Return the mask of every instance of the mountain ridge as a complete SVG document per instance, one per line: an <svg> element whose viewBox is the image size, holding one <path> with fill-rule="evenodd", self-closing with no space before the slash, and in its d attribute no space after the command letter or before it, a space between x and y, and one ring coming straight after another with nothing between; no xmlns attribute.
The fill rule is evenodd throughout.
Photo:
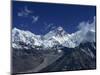
<svg viewBox="0 0 100 75"><path fill-rule="evenodd" d="M87 33L83 34L81 33L84 33L80 30L74 33L70 34L66 32L63 28L64 27L59 26L59 27L51 31L50 31L46 34L42 36L43 35L37 35L29 31L21 30L17 28L13 28L12 31L12 47L15 48L24 48L28 49L30 47L26 46L23 46L23 47L19 44L22 43L26 43L24 44L29 45L34 48L37 46L41 47L45 49L46 48L51 48L58 45L62 45L62 46L70 48L74 48L80 44L81 43L85 41L92 42L96 41L95 40L95 32L92 30L88 30ZM91 38L91 40L89 39L87 38Z"/></svg>

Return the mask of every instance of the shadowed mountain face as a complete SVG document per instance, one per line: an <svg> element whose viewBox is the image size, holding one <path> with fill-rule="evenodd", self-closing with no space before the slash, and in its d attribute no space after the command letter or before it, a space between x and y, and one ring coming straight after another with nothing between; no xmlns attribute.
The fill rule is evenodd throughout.
<svg viewBox="0 0 100 75"><path fill-rule="evenodd" d="M78 47L72 48L63 47L61 48L61 52L59 53L60 52L56 49L48 50L37 50L33 49L29 50L19 50L13 49L13 66L12 64L13 69L13 73L19 73L17 74L22 73L33 73L50 72L65 71L81 70L94 69L96 69L96 43L86 42L88 43L81 43ZM45 59L49 59L45 62L47 63L43 62L46 60ZM42 66L41 65L41 64L45 66L44 67ZM35 68L39 67L38 68L38 69ZM58 57L59 56L61 57Z"/></svg>
<svg viewBox="0 0 100 75"><path fill-rule="evenodd" d="M17 73L24 72L28 70L33 69L43 62L44 59L42 54L38 51L34 50L36 49L30 50L25 50L27 49L19 50L21 49L17 50L19 49L13 49L12 62L12 71L13 73Z"/></svg>
<svg viewBox="0 0 100 75"><path fill-rule="evenodd" d="M95 69L96 69L96 52L95 48L93 48L95 47L95 43L90 44L92 43L83 43L85 44L80 44L80 46L75 48L63 48L62 50L64 51L64 55L58 60L52 64L38 72L50 72L63 71L67 71L80 70ZM94 47L93 46L94 44Z"/></svg>

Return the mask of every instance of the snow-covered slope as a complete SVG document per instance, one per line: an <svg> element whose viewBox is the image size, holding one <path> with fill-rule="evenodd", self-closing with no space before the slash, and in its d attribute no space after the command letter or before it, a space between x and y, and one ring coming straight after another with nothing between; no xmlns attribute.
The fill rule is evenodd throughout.
<svg viewBox="0 0 100 75"><path fill-rule="evenodd" d="M71 39L70 39L70 34L67 33L62 27L58 27L57 29L53 30L46 34L44 37L46 39L46 41L55 40L55 42L52 41L52 43L55 43L56 45L59 44L59 45L62 45L67 47L75 47L74 43L71 41ZM49 45L49 43L46 43L46 46L48 44ZM52 44L52 45L54 45ZM56 43L55 42L56 42ZM58 43L57 43L58 42Z"/></svg>
<svg viewBox="0 0 100 75"><path fill-rule="evenodd" d="M41 36L40 35L36 35L28 31L21 30L16 28L15 27L12 31L12 47L17 48L28 48L28 46L32 46L32 47L36 46L40 46L42 42L41 40Z"/></svg>
<svg viewBox="0 0 100 75"><path fill-rule="evenodd" d="M26 49L39 47L46 48L50 48L54 47L58 45L61 45L69 48L73 48L79 45L80 43L85 42L95 42L95 30L93 29L92 28L87 30L88 31L80 30L74 33L70 34L69 34L61 27L59 27L49 32L43 36L41 38L41 35L34 35L36 34L29 32L31 31L26 31L15 28L12 30L12 47L15 48L26 48Z"/></svg>

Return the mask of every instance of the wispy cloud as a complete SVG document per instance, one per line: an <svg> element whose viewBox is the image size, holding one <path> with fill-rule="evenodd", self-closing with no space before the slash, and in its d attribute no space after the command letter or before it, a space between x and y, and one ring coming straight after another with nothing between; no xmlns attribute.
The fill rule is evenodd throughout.
<svg viewBox="0 0 100 75"><path fill-rule="evenodd" d="M30 13L28 14L33 13L33 11L28 9L28 7L26 5L24 8L25 12Z"/></svg>
<svg viewBox="0 0 100 75"><path fill-rule="evenodd" d="M21 11L16 14L20 17L27 15L22 11Z"/></svg>
<svg viewBox="0 0 100 75"><path fill-rule="evenodd" d="M42 24L44 24L44 28L42 29L41 30L42 33L50 31L50 30L55 28L55 25L53 23L49 23L45 22Z"/></svg>
<svg viewBox="0 0 100 75"><path fill-rule="evenodd" d="M34 23L38 21L39 17L40 16L32 16L32 23Z"/></svg>
<svg viewBox="0 0 100 75"><path fill-rule="evenodd" d="M53 23L49 23L48 25L48 23L44 23L45 27L45 30L47 30L54 26Z"/></svg>
<svg viewBox="0 0 100 75"><path fill-rule="evenodd" d="M17 14L17 16L21 17L25 17L33 20L30 21L33 23L34 23L38 21L39 17L38 15L34 15L35 12L31 10L26 6L24 6L24 8L20 10Z"/></svg>
<svg viewBox="0 0 100 75"><path fill-rule="evenodd" d="M81 30L85 32L89 31L90 30L95 32L95 15L92 23L86 22L81 22L78 27L80 31Z"/></svg>
<svg viewBox="0 0 100 75"><path fill-rule="evenodd" d="M84 43L86 41L92 42L90 41L95 41L95 26L96 22L95 24L96 20L95 22L95 16L92 23L86 22L85 21L80 23L78 26L79 30L77 32L73 33L72 34L73 37L76 37L74 38L79 40L78 41L76 40L77 43L79 43L83 41L84 39Z"/></svg>
<svg viewBox="0 0 100 75"><path fill-rule="evenodd" d="M26 5L24 8L19 11L17 15L21 17L25 17L31 14L32 12L33 14L33 11L28 9L28 7Z"/></svg>

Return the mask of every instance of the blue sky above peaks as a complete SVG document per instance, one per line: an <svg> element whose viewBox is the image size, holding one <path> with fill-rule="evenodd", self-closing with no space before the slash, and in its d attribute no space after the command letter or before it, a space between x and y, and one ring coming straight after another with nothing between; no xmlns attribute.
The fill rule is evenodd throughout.
<svg viewBox="0 0 100 75"><path fill-rule="evenodd" d="M84 22L88 23L87 22L91 25L92 22L95 22L93 21L97 19L94 19L96 15L96 6L90 6L78 5L62 4L46 3L30 2L16 1L12 1L12 25L13 29L15 27L19 29L26 30L30 31L36 34L45 34L51 30L52 30L60 26L64 28L65 31L69 33L73 33L79 30L79 27L80 23ZM85 24L82 26L85 27Z"/></svg>

